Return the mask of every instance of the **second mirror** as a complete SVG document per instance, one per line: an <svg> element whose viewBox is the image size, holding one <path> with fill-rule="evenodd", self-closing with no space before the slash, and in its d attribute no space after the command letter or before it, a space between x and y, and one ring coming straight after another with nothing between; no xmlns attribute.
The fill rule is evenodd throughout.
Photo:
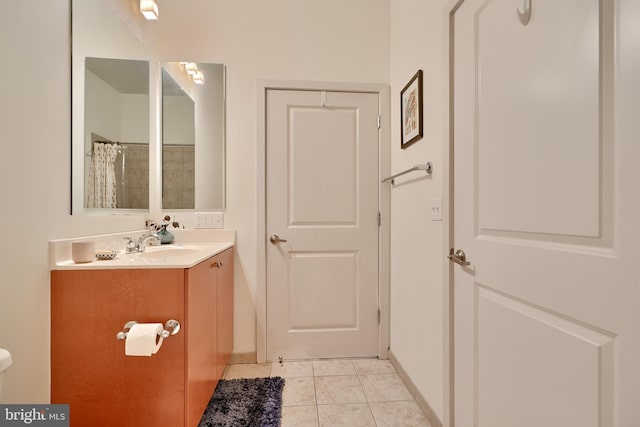
<svg viewBox="0 0 640 427"><path fill-rule="evenodd" d="M162 208L166 210L223 210L225 206L225 67L221 64L213 64L189 62L163 62L162 70Z"/></svg>

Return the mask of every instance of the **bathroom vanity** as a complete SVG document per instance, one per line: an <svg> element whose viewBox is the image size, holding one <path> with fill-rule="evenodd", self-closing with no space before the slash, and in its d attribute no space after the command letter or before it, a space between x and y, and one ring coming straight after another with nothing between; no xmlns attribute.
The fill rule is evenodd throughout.
<svg viewBox="0 0 640 427"><path fill-rule="evenodd" d="M122 253L112 264L96 262L85 265L58 263L51 270L51 402L70 404L71 427L96 426L138 427L147 426L196 427L230 357L233 341L233 248L231 243L210 246L206 254L181 255L180 248L158 248L156 254L129 257ZM151 356L125 356L125 341L115 338L127 322L150 323L164 323L171 318L176 320L182 325L178 333L165 338L158 352Z"/></svg>

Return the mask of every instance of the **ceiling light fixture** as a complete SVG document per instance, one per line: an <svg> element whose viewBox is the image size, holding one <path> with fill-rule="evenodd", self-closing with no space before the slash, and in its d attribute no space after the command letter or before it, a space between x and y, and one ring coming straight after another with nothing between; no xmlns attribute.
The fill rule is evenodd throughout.
<svg viewBox="0 0 640 427"><path fill-rule="evenodd" d="M147 20L156 20L159 18L159 14L158 7L155 0L140 0L140 11Z"/></svg>
<svg viewBox="0 0 640 427"><path fill-rule="evenodd" d="M202 72L203 71L198 71L193 75L193 79L194 83L201 85L205 84L204 83L204 76Z"/></svg>
<svg viewBox="0 0 640 427"><path fill-rule="evenodd" d="M198 72L197 68L197 64L192 62L190 62L185 64L185 70L188 74L192 76L196 74Z"/></svg>

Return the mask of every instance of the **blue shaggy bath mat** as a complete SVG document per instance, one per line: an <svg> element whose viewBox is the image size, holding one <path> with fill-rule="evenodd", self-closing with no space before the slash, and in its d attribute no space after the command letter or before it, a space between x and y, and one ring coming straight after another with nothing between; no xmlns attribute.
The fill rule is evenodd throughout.
<svg viewBox="0 0 640 427"><path fill-rule="evenodd" d="M282 395L285 380L280 377L266 378L220 380L200 422L198 427L280 427Z"/></svg>

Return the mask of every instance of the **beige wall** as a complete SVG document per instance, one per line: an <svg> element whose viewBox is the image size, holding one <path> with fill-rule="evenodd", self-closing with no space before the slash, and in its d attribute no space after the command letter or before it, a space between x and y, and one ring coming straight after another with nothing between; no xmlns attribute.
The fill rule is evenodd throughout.
<svg viewBox="0 0 640 427"><path fill-rule="evenodd" d="M445 55L445 0L424 1L420 0L391 0L390 48L390 80L392 92L392 171L401 171L418 163L433 162L434 169L432 177L393 187L392 195L391 270L391 351L424 397L441 420L444 416L443 321L443 242L444 233L443 222L431 221L431 199L443 197L443 174L447 169L443 163L446 134L445 123L446 70L444 65ZM419 68L424 71L424 137L404 150L400 149L400 131L399 92ZM422 176L415 172L409 179Z"/></svg>

